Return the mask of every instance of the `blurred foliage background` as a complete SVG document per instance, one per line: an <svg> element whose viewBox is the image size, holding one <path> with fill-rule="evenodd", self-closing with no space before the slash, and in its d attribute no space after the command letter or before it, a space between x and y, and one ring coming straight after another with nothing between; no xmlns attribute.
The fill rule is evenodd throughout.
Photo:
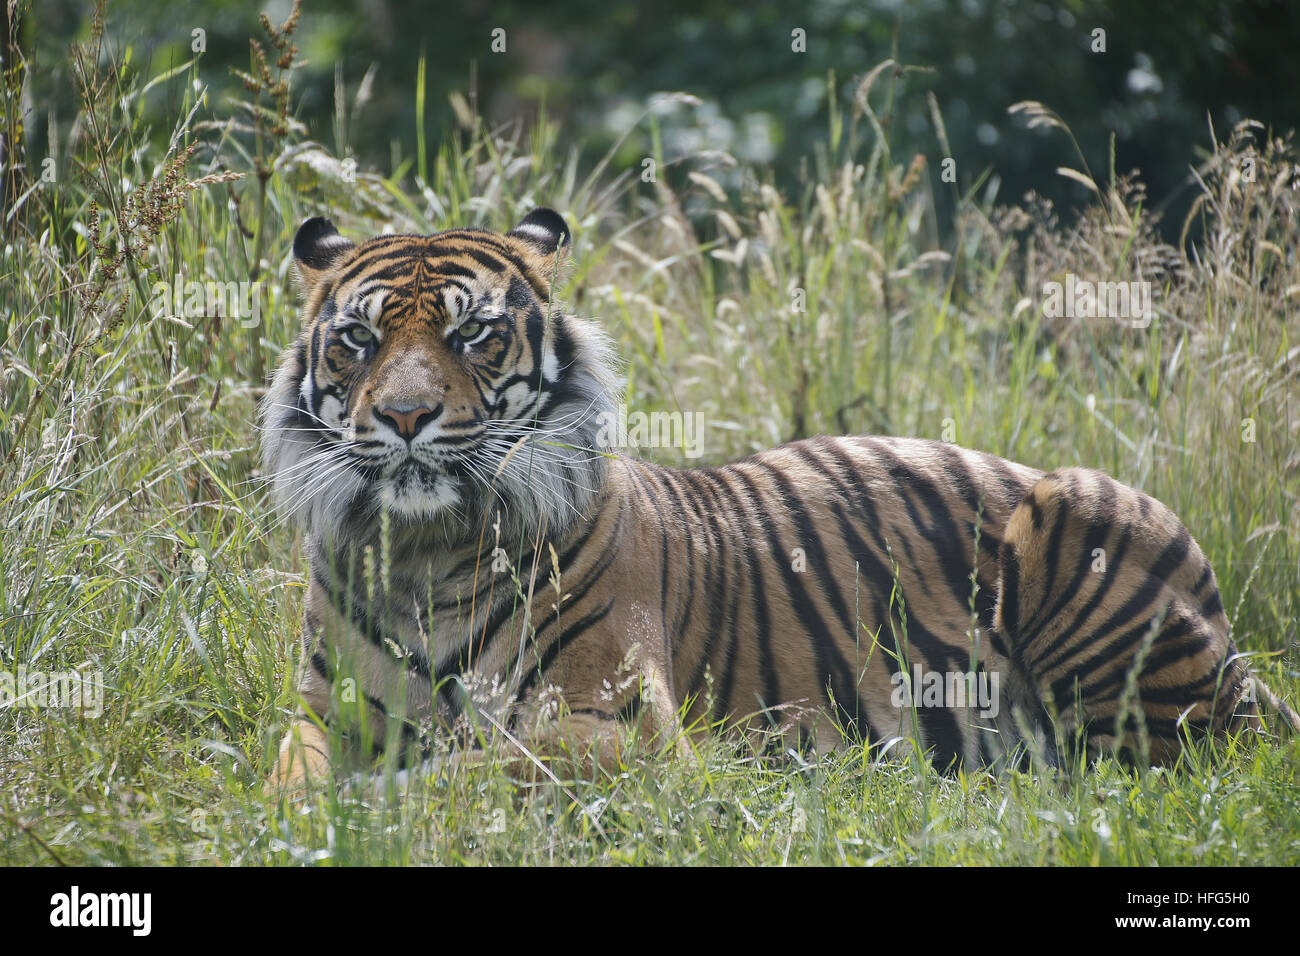
<svg viewBox="0 0 1300 956"><path fill-rule="evenodd" d="M815 177L809 165L833 136L827 88L849 98L865 74L888 57L914 69L895 77L884 97L934 96L933 108L899 110L901 128L888 131L896 149L925 154L944 222L951 212L952 186L938 184L945 155L955 158L958 192L995 189L998 201L1014 202L1033 189L1067 210L1088 200L1084 187L1054 174L1057 166L1078 164L1069 142L1006 112L1008 105L1031 98L1049 105L1068 123L1098 180L1108 175L1112 132L1118 173L1139 169L1167 236L1175 237L1194 192L1188 157L1209 154L1211 122L1219 138L1248 115L1279 131L1300 126L1299 4L1285 0L1187 0L1177 3L992 0L752 0L741 5L702 0L566 0L562 3L474 0L446 6L411 0L307 0L296 41L307 64L294 74L294 103L310 137L389 176L416 150L416 103L422 60L426 139L435 146L459 125L452 94L493 123L547 113L580 149L587 165L612 149L614 168L633 169L658 146L666 159L714 148L770 170L777 187L795 194ZM206 31L199 71L218 108L244 92L232 70L249 67L249 41L263 9L277 25L289 14L291 0L222 0L160 5L154 0L111 0L107 33L143 75L152 76L191 59L195 29ZM21 28L23 51L45 65L64 63L63 50L90 32L89 0L41 0ZM70 76L55 69L32 77L32 130L48 129L52 145L77 108ZM160 137L169 136L177 92L167 83L143 103ZM656 123L635 123L664 91L687 91L700 100L652 108ZM804 52L795 52L795 30L804 30Z"/></svg>

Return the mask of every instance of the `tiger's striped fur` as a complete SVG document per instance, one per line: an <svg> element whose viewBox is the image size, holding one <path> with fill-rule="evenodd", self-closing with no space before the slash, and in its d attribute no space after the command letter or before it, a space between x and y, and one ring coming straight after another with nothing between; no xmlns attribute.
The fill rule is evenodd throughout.
<svg viewBox="0 0 1300 956"><path fill-rule="evenodd" d="M382 236L356 247L320 218L303 224L293 246L305 292L305 328L284 357L263 408L265 466L280 503L306 531L311 565L301 691L305 712L286 736L275 780L282 785L325 770L326 739L311 714L328 720L340 713L340 684L359 688L376 740L394 725L414 744L425 727L469 715L525 736L532 750L611 756L626 722L667 737L721 723L767 729L822 748L848 737L881 749L900 738L917 740L938 767L997 765L1033 750L1052 756L1058 728L1082 733L1095 752L1121 744L1167 762L1179 753L1182 729L1216 734L1261 723L1248 670L1232 644L1212 568L1185 528L1161 503L1098 472L1070 469L1047 473L946 443L882 437L820 438L789 444L722 467L677 471L609 453L597 424L614 409L616 384L608 340L590 324L550 310L551 280L569 231L560 216L543 208L507 234L457 229L431 236ZM946 675L948 693L937 707L918 692L930 675ZM957 693L962 683L994 687L992 702ZM1296 716L1264 690L1288 723Z"/></svg>

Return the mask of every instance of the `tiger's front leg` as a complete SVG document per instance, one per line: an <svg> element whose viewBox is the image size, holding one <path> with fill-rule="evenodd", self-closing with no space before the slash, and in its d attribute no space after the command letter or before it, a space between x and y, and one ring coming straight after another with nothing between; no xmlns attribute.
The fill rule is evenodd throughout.
<svg viewBox="0 0 1300 956"><path fill-rule="evenodd" d="M495 756L478 747L463 748L426 763L420 768L426 774L452 777L465 767L490 763L511 778L528 783L592 777L599 772L616 773L626 764L629 747L634 741L641 746L689 752L676 710L672 689L661 667L643 667L630 693L610 697L604 680L589 688L579 684L558 699L533 698L517 706L509 726L486 712L478 715L481 731L500 742ZM313 782L329 778L331 771L329 737L318 723L300 714L282 737L276 766L265 787L268 795L301 798ZM403 786L408 772L402 771Z"/></svg>
<svg viewBox="0 0 1300 956"><path fill-rule="evenodd" d="M295 798L304 794L311 782L323 779L329 774L329 748L326 734L319 725L303 716L299 716L293 722L282 738L275 768L265 786L268 795L274 796L284 794Z"/></svg>
<svg viewBox="0 0 1300 956"><path fill-rule="evenodd" d="M330 747L327 734L320 721L307 714L328 715L331 696L331 684L325 673L323 650L318 643L318 622L309 611L302 637L308 657L299 675L298 694L301 702L299 711L282 737L275 766L265 785L265 791L272 796L285 794L295 798L303 796L311 782L326 779L330 773Z"/></svg>
<svg viewBox="0 0 1300 956"><path fill-rule="evenodd" d="M551 716L532 702L523 705L517 721L523 733L515 745L518 754L511 759L520 776L535 777L540 757L562 765L586 779L601 771L614 774L625 765L630 744L643 749L683 750L685 743L672 689L663 669L654 665L643 668L631 694L611 696L604 681L594 688L575 687L566 693L560 712Z"/></svg>
<svg viewBox="0 0 1300 956"><path fill-rule="evenodd" d="M485 740L495 740L493 748L467 747L425 760L417 767L398 771L391 781L401 793L418 777L452 779L476 767L488 767L504 776L524 784L551 783L562 785L576 779L591 779L599 773L615 774L625 767L631 754L646 747L686 755L690 751L674 708L671 688L658 671L648 669L640 675L640 692L624 698L617 713L609 709L608 700L600 708L580 706L589 702L581 692L573 694L578 710L554 700L547 702L529 701L516 709L510 727L488 713L476 715ZM375 795L386 792L388 779L372 774L370 784Z"/></svg>

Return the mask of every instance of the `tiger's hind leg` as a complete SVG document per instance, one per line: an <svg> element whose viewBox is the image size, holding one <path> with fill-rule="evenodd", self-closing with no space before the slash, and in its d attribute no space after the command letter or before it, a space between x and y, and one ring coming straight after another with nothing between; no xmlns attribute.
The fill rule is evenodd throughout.
<svg viewBox="0 0 1300 956"><path fill-rule="evenodd" d="M1180 519L1161 503L1096 471L1068 468L1045 475L1030 490L1009 518L999 556L999 590L994 623L1013 660L1055 720L1066 742L1082 729L1091 755L1120 749L1148 757L1152 763L1170 763L1180 752L1183 731L1220 733L1239 724L1259 726L1246 663L1236 656L1213 571Z"/></svg>

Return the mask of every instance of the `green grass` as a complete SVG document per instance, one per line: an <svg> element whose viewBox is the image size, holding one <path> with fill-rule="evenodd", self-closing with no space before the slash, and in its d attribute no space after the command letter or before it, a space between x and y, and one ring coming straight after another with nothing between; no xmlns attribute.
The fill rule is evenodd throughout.
<svg viewBox="0 0 1300 956"><path fill-rule="evenodd" d="M963 171L954 226L940 232L932 209L942 134L937 113L887 71L834 119L834 144L811 155L806 185L785 198L724 156L657 157L658 182L578 167L552 128L490 130L478 119L387 173L349 171L330 150L307 144L271 96L256 135L225 119L259 114L197 99L193 66L153 87L177 102L177 134L144 128L137 96L148 81L90 55L76 71L88 91L77 141L60 143L57 182L38 185L39 156L29 155L21 202L8 204L0 272L0 528L0 670L101 671L106 684L103 715L11 706L0 709L0 864L586 863L1283 864L1300 863L1300 740L1203 748L1169 772L1126 768L1112 761L1045 774L939 776L906 751L874 764L854 748L809 762L765 763L730 741L710 741L695 760L633 752L621 774L520 788L487 763L445 779L417 779L401 801L324 787L301 805L271 803L260 791L294 700L305 564L290 530L276 528L256 471L255 407L265 378L298 326L288 247L300 220L327 211L346 234L514 223L535 204L557 207L575 229L574 263L560 295L567 308L611 330L626 360L630 408L705 413L705 464L813 433L876 432L950 439L1042 467L1100 466L1168 502L1183 518L1215 565L1238 645L1279 693L1300 699L1296 659L1300 569L1300 382L1300 194L1288 188L1295 150L1245 126L1198 157L1201 238L1188 256L1157 241L1140 187L1112 173L1096 179L1096 201L1070 226L1035 199L1014 206ZM1043 318L1041 283L1066 275L1127 282L1141 272L1155 287L1159 317L1146 331L1108 321ZM229 315L176 318L150 310L151 287L180 273L184 281L262 279L262 322L250 329ZM890 153L882 132L912 109L936 124L936 152L920 166ZM18 92L10 82L4 108L12 143ZM1254 183L1238 174L1245 155L1257 161Z"/></svg>

